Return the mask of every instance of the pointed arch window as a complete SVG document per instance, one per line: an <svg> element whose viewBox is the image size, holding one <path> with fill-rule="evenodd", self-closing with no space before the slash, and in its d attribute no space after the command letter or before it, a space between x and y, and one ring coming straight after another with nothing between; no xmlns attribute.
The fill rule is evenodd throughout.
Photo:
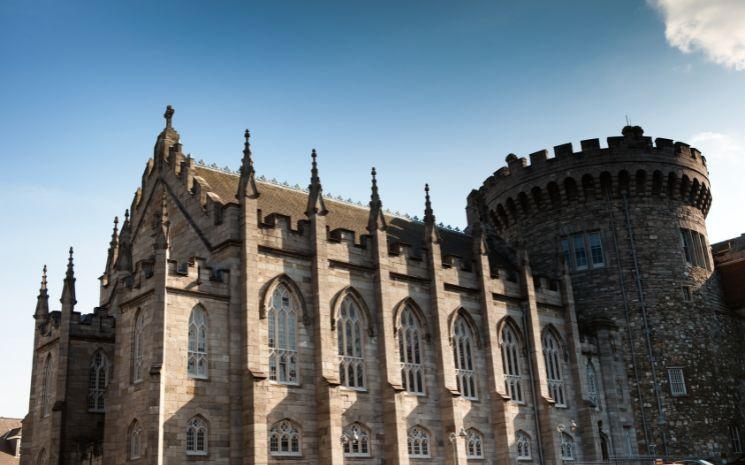
<svg viewBox="0 0 745 465"><path fill-rule="evenodd" d="M399 351L401 370L402 383L407 392L422 395L424 394L424 387L423 383L424 375L422 357L422 332L418 320L410 306L406 305L402 312L397 331L398 335Z"/></svg>
<svg viewBox="0 0 745 465"><path fill-rule="evenodd" d="M520 364L520 351L517 337L513 329L509 324L505 324L502 330L501 339L501 349L504 373L506 394L514 401L520 403L524 402Z"/></svg>
<svg viewBox="0 0 745 465"><path fill-rule="evenodd" d="M130 427L129 438L129 460L139 459L142 455L143 451L143 431L139 423L135 420Z"/></svg>
<svg viewBox="0 0 745 465"><path fill-rule="evenodd" d="M342 438L343 448L345 457L370 457L370 443L368 430L363 426L358 423L354 423L345 428Z"/></svg>
<svg viewBox="0 0 745 465"><path fill-rule="evenodd" d="M187 425L186 438L186 455L208 455L208 428L206 422L198 416L191 419Z"/></svg>
<svg viewBox="0 0 745 465"><path fill-rule="evenodd" d="M523 431L518 431L516 435L516 439L517 455L518 460L531 460L531 440L529 435Z"/></svg>
<svg viewBox="0 0 745 465"><path fill-rule="evenodd" d="M142 311L139 311L135 320L133 336L133 354L132 379L134 383L141 382L143 378L144 364L144 316Z"/></svg>
<svg viewBox="0 0 745 465"><path fill-rule="evenodd" d="M270 379L285 384L298 384L297 337L297 324L298 306L297 301L285 284L279 284L273 292L268 313L268 334Z"/></svg>
<svg viewBox="0 0 745 465"><path fill-rule="evenodd" d="M430 458L430 437L428 432L420 427L416 426L409 429L407 441L409 458Z"/></svg>
<svg viewBox="0 0 745 465"><path fill-rule="evenodd" d="M192 309L189 319L188 340L188 351L187 370L190 378L204 379L208 379L207 346L207 314L201 306L197 306Z"/></svg>
<svg viewBox="0 0 745 465"><path fill-rule="evenodd" d="M41 407L41 411L42 417L48 416L51 410L51 403L52 371L52 359L51 354L48 354L45 360L42 384Z"/></svg>
<svg viewBox="0 0 745 465"><path fill-rule="evenodd" d="M599 390L598 385L597 375L594 367L593 362L588 360L586 367L586 371L587 391L588 399L594 404L596 408L600 408Z"/></svg>
<svg viewBox="0 0 745 465"><path fill-rule="evenodd" d="M543 338L543 351L546 370L549 392L557 407L565 407L564 383L562 377L560 358L560 346L554 334L550 331L546 331Z"/></svg>
<svg viewBox="0 0 745 465"><path fill-rule="evenodd" d="M569 434L562 432L560 438L560 448L561 456L562 460L575 460L575 443L573 438Z"/></svg>
<svg viewBox="0 0 745 465"><path fill-rule="evenodd" d="M283 420L272 426L270 431L269 444L269 450L271 455L276 456L301 456L301 437L299 429L294 423L289 420Z"/></svg>
<svg viewBox="0 0 745 465"><path fill-rule="evenodd" d="M108 383L109 362L105 354L102 350L98 350L94 354L91 360L89 371L89 383L88 406L88 410L92 412L105 412L105 393Z"/></svg>
<svg viewBox="0 0 745 465"><path fill-rule="evenodd" d="M347 296L342 302L336 327L337 333L340 381L343 386L364 391L366 385L363 353L364 341L361 327L363 323L360 309L355 301L351 296Z"/></svg>
<svg viewBox="0 0 745 465"><path fill-rule="evenodd" d="M472 428L467 431L466 446L467 458L472 459L480 459L484 457L483 450L483 438L480 432Z"/></svg>
<svg viewBox="0 0 745 465"><path fill-rule="evenodd" d="M473 358L473 336L470 327L462 316L458 316L455 322L453 340L453 346L458 390L464 398L473 400L477 399L476 380Z"/></svg>

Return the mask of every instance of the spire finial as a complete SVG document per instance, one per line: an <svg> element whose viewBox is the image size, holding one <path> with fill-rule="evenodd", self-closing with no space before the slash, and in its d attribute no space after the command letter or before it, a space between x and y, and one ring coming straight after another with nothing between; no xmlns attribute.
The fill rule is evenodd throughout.
<svg viewBox="0 0 745 465"><path fill-rule="evenodd" d="M425 223L434 224L435 222L435 217L432 209L430 195L430 190L428 182L425 186L425 206L424 221Z"/></svg>
<svg viewBox="0 0 745 465"><path fill-rule="evenodd" d="M125 221L126 223L129 219L130 214L129 213L129 209L125 209L125 213L124 215Z"/></svg>
<svg viewBox="0 0 745 465"><path fill-rule="evenodd" d="M175 111L171 105L167 105L164 115L163 115L166 121L166 128L172 128L172 118Z"/></svg>
<svg viewBox="0 0 745 465"><path fill-rule="evenodd" d="M244 133L245 143L244 141L243 157L241 167L241 175L239 183L238 194L239 200L245 197L252 198L256 198L260 195L255 180L255 172L250 144L250 132L247 128Z"/></svg>
<svg viewBox="0 0 745 465"><path fill-rule="evenodd" d="M44 264L42 272L42 278L41 282L40 291L42 291L46 292L47 288L47 266L48 265Z"/></svg>
<svg viewBox="0 0 745 465"><path fill-rule="evenodd" d="M319 175L317 161L317 153L315 147L311 153L312 162L311 173L311 178L309 187L308 206L306 210L306 214L316 213L324 216L327 212L323 198L322 187Z"/></svg>
<svg viewBox="0 0 745 465"><path fill-rule="evenodd" d="M62 295L60 301L63 305L63 311L72 311L76 303L74 268L73 255L73 247L69 247L69 255L66 274L63 285Z"/></svg>
<svg viewBox="0 0 745 465"><path fill-rule="evenodd" d="M253 163L252 154L250 146L250 133L247 128L244 133L245 140L243 153L244 155L244 161L243 159L244 169L249 170L244 174L253 174L254 170Z"/></svg>
<svg viewBox="0 0 745 465"><path fill-rule="evenodd" d="M387 226L385 218L382 209L382 202L379 195L376 176L377 174L375 167L372 167L371 172L371 185L370 212L368 230L372 232L377 229L385 230Z"/></svg>
<svg viewBox="0 0 745 465"><path fill-rule="evenodd" d="M47 284L47 266L45 265L43 266L41 283L39 293L37 299L37 303L36 308L34 314L34 319L46 319L49 313L48 299Z"/></svg>
<svg viewBox="0 0 745 465"><path fill-rule="evenodd" d="M311 182L317 182L319 181L317 164L317 153L315 147L312 151L311 155L312 159L312 167L311 172L312 176L311 178Z"/></svg>

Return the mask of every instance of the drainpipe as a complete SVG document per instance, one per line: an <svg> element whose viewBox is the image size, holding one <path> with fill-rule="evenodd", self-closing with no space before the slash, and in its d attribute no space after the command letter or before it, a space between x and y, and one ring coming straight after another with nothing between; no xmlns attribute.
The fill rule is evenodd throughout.
<svg viewBox="0 0 745 465"><path fill-rule="evenodd" d="M645 340L651 371L658 411L658 423L660 427L661 436L665 458L669 456L665 427L666 421L655 365L655 359L651 343L651 336L648 324L647 312L641 276L639 268L635 245L634 236L629 217L627 194L626 192L622 192L625 221L634 268L636 286L638 295L644 330Z"/></svg>
<svg viewBox="0 0 745 465"><path fill-rule="evenodd" d="M625 283L625 279L621 262L616 229L615 216L610 201L610 194L608 194L608 210L610 215L612 228L611 229L619 276L619 282L622 294L627 336L634 374L637 396L639 403L644 437L648 455L652 454L647 421L642 393L640 385L640 378L638 364L635 351L632 344L633 335L631 330L630 319L630 313Z"/></svg>

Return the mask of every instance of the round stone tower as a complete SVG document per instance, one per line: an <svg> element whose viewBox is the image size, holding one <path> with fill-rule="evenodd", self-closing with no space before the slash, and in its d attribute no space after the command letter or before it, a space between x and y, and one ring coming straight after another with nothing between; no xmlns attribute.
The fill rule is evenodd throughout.
<svg viewBox="0 0 745 465"><path fill-rule="evenodd" d="M556 146L551 159L545 150L530 154L530 160L510 154L505 166L486 179L481 188L469 194L469 224L482 223L513 245L527 249L534 271L545 274L556 273L566 265L571 273L578 319L582 328L592 328L596 322L611 320L625 336L624 348L614 348L625 355L634 420L642 453L716 456L731 453L729 426L738 420L733 369L738 362L735 346L738 335L736 317L726 308L708 244L705 221L712 200L705 157L686 144L667 139L644 137L642 128L626 126L619 137L608 137L608 148L602 148L598 139L581 141L581 151L574 152L571 144Z"/></svg>

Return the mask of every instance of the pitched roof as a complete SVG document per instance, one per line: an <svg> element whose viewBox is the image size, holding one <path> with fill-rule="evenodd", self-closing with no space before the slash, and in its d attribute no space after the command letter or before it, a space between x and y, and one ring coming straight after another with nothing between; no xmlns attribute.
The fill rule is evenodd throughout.
<svg viewBox="0 0 745 465"><path fill-rule="evenodd" d="M21 419L0 417L0 465L17 465L19 462L19 458L15 456L14 443L17 444L17 438L19 438L21 434Z"/></svg>
<svg viewBox="0 0 745 465"><path fill-rule="evenodd" d="M264 217L274 213L290 217L293 223L306 218L306 212L308 193L298 189L286 187L263 181L257 181L259 191L258 206ZM369 208L331 199L325 198L329 212L326 218L329 230L343 229L354 232L357 238L369 234L367 230ZM386 214L388 243L401 243L409 245L416 250L424 247L424 223ZM211 191L218 195L224 203L237 203L238 175L198 165L195 168L195 175L200 177L208 183ZM457 256L467 260L472 259L472 237L462 233L439 227L443 255Z"/></svg>

